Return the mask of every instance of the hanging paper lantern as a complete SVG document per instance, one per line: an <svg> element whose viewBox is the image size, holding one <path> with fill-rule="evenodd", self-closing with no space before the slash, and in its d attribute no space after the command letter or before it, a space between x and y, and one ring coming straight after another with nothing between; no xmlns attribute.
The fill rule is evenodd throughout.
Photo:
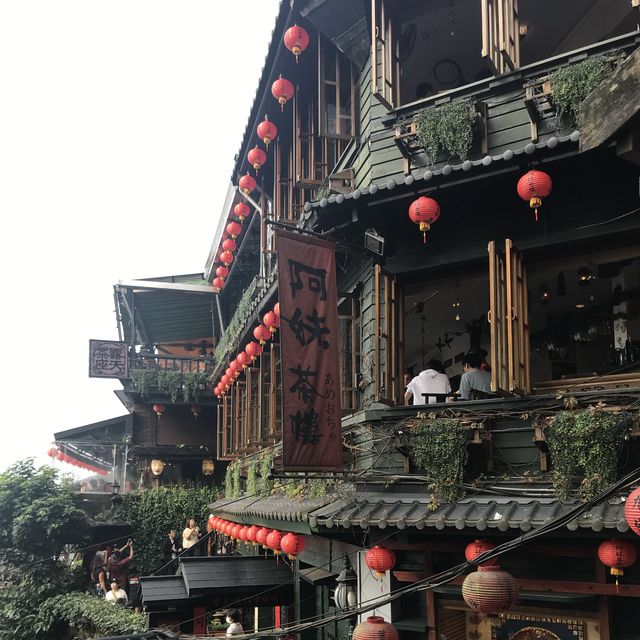
<svg viewBox="0 0 640 640"><path fill-rule="evenodd" d="M535 220L538 221L538 209L542 204L542 199L548 196L552 189L552 181L549 175L543 171L535 170L531 170L521 177L517 184L517 194L524 200L529 202L529 207L535 210Z"/></svg>
<svg viewBox="0 0 640 640"><path fill-rule="evenodd" d="M166 408L164 404L154 404L153 406L153 410L159 418L164 413Z"/></svg>
<svg viewBox="0 0 640 640"><path fill-rule="evenodd" d="M466 545L465 552L465 559L470 562L476 559L481 554L494 549L496 545L485 540L478 539ZM497 565L497 559L495 558L478 565L479 566L493 566Z"/></svg>
<svg viewBox="0 0 640 640"><path fill-rule="evenodd" d="M280 306L278 301L274 306L273 311L277 317L279 320L280 318Z"/></svg>
<svg viewBox="0 0 640 640"><path fill-rule="evenodd" d="M240 372L242 369L241 365L235 359L230 362L230 364L229 368L231 369L233 377L236 378L238 377Z"/></svg>
<svg viewBox="0 0 640 640"><path fill-rule="evenodd" d="M226 267L221 265L216 268L216 276L224 279L228 277L229 273L229 269Z"/></svg>
<svg viewBox="0 0 640 640"><path fill-rule="evenodd" d="M54 458L56 458L58 454L58 450L54 447L53 447L49 449L47 453L49 457Z"/></svg>
<svg viewBox="0 0 640 640"><path fill-rule="evenodd" d="M201 411L201 407L198 405L191 405L190 409L192 414L196 418L200 415Z"/></svg>
<svg viewBox="0 0 640 640"><path fill-rule="evenodd" d="M284 43L287 49L295 55L297 64L299 60L299 55L309 46L309 36L305 29L295 24L287 30L284 35Z"/></svg>
<svg viewBox="0 0 640 640"><path fill-rule="evenodd" d="M421 196L412 202L409 208L409 217L414 223L419 224L419 228L423 235L423 242L426 242L426 233L432 224L438 220L440 216L440 207L438 203L435 199L425 196Z"/></svg>
<svg viewBox="0 0 640 640"><path fill-rule="evenodd" d="M358 624L355 628L352 637L353 640L399 640L399 635L397 630L394 625L385 621L383 617L379 616L368 616L365 622Z"/></svg>
<svg viewBox="0 0 640 640"><path fill-rule="evenodd" d="M222 247L224 251L226 251L235 252L237 248L236 242L232 239L230 238L226 238L222 243Z"/></svg>
<svg viewBox="0 0 640 640"><path fill-rule="evenodd" d="M213 280L212 285L216 292L220 292L224 287L225 283L225 278L221 277L217 277Z"/></svg>
<svg viewBox="0 0 640 640"><path fill-rule="evenodd" d="M263 350L262 346L256 342L249 342L245 348L245 351L249 356L252 362L258 357L262 354Z"/></svg>
<svg viewBox="0 0 640 640"><path fill-rule="evenodd" d="M631 543L624 540L606 540L601 543L598 548L598 558L602 563L610 568L610 572L616 579L616 586L618 583L618 578L624 574L624 569L633 565L637 559L637 548Z"/></svg>
<svg viewBox="0 0 640 640"><path fill-rule="evenodd" d="M625 504L625 518L629 526L635 534L640 536L640 487L637 487L627 498Z"/></svg>
<svg viewBox="0 0 640 640"><path fill-rule="evenodd" d="M246 538L247 542L249 542L256 546L257 543L257 539L256 537L259 530L259 528L255 525L251 525L247 530Z"/></svg>
<svg viewBox="0 0 640 640"><path fill-rule="evenodd" d="M256 535L256 542L264 548L267 549L267 539L272 530L265 527L261 527L258 531Z"/></svg>
<svg viewBox="0 0 640 640"><path fill-rule="evenodd" d="M516 604L519 587L517 580L508 573L503 571L497 566L478 567L478 571L469 574L465 579L462 586L462 595L468 606L479 613L496 614L506 611Z"/></svg>
<svg viewBox="0 0 640 640"><path fill-rule="evenodd" d="M289 532L283 537L280 544L282 552L287 554L290 559L296 559L299 554L304 550L305 543L304 540L304 536Z"/></svg>
<svg viewBox="0 0 640 640"><path fill-rule="evenodd" d="M257 125L257 133L258 137L262 140L268 149L269 143L276 138L278 131L276 126L273 122L269 120L267 115L265 115L265 119Z"/></svg>
<svg viewBox="0 0 640 640"><path fill-rule="evenodd" d="M227 268L230 264L232 264L234 260L234 256L232 252L228 250L224 250L220 255L220 259Z"/></svg>
<svg viewBox="0 0 640 640"><path fill-rule="evenodd" d="M225 387L227 387L229 383L228 377L225 372L225 374L221 376L221 384Z"/></svg>
<svg viewBox="0 0 640 640"><path fill-rule="evenodd" d="M241 191L248 195L256 189L257 184L254 178L248 173L239 178L238 185Z"/></svg>
<svg viewBox="0 0 640 640"><path fill-rule="evenodd" d="M279 317L272 311L268 311L263 317L263 321L264 325L268 328L271 334L273 334L276 332L280 325Z"/></svg>
<svg viewBox="0 0 640 640"><path fill-rule="evenodd" d="M266 541L267 546L273 550L275 555L279 555L281 552L281 542L283 535L280 531L276 530L272 530L268 535Z"/></svg>
<svg viewBox="0 0 640 640"><path fill-rule="evenodd" d="M237 524L233 524L231 528L230 533L231 537L237 540L239 539L240 529L241 531L241 525Z"/></svg>
<svg viewBox="0 0 640 640"><path fill-rule="evenodd" d="M234 221L228 224L226 228L227 233L234 239L242 232L242 225Z"/></svg>
<svg viewBox="0 0 640 640"><path fill-rule="evenodd" d="M248 527L246 526L241 526L238 531L238 540L243 542L246 541L246 535Z"/></svg>
<svg viewBox="0 0 640 640"><path fill-rule="evenodd" d="M213 530L215 527L215 516L212 514L211 513L208 519L208 524Z"/></svg>
<svg viewBox="0 0 640 640"><path fill-rule="evenodd" d="M250 363L251 359L249 355L244 351L241 351L241 352L237 354L236 360L242 368L243 369L247 368L247 367Z"/></svg>
<svg viewBox="0 0 640 640"><path fill-rule="evenodd" d="M371 549L368 550L365 555L365 561L368 567L375 572L375 574L378 579L382 579L386 571L391 570L395 565L396 560L394 552L384 547L376 545Z"/></svg>
<svg viewBox="0 0 640 640"><path fill-rule="evenodd" d="M291 82L280 75L278 79L272 84L272 95L277 99L281 106L281 110L283 110L286 103L294 97L294 87Z"/></svg>
<svg viewBox="0 0 640 640"><path fill-rule="evenodd" d="M219 386L219 385L214 388L213 392L216 397L219 397L221 394L221 390Z"/></svg>
<svg viewBox="0 0 640 640"><path fill-rule="evenodd" d="M267 157L265 152L261 148L256 145L255 147L248 152L247 157L248 161L253 167L257 173L262 166L266 163Z"/></svg>
<svg viewBox="0 0 640 640"><path fill-rule="evenodd" d="M250 215L251 211L250 207L244 202L238 202L233 208L232 212L240 221L244 221L244 219Z"/></svg>
<svg viewBox="0 0 640 640"><path fill-rule="evenodd" d="M253 335L259 341L262 346L271 338L271 332L265 325L261 324L254 328Z"/></svg>

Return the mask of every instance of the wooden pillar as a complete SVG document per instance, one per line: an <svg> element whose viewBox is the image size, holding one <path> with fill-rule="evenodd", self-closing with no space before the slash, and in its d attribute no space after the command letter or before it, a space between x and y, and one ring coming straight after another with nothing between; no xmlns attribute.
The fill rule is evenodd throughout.
<svg viewBox="0 0 640 640"><path fill-rule="evenodd" d="M438 640L436 624L436 612L435 595L432 589L425 590L427 613L427 640ZM431 550L427 550L425 554L425 561L426 571L429 576L433 573L433 562Z"/></svg>
<svg viewBox="0 0 640 640"><path fill-rule="evenodd" d="M610 630L609 607L609 596L600 596L598 599L598 616L600 636L600 640L611 640ZM596 565L596 581L602 583L606 583L606 567L596 557L595 561Z"/></svg>

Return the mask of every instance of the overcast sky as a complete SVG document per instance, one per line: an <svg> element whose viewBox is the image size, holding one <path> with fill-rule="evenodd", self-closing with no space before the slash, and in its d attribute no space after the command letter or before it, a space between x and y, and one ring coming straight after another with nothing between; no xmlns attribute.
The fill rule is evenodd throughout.
<svg viewBox="0 0 640 640"><path fill-rule="evenodd" d="M112 285L120 279L202 272L254 96L280 0L17 0L0 0L0 256L2 287L1 430L0 469L29 455L44 463L53 432L124 414L125 409L112 393L119 383L87 378L89 338L117 339Z"/></svg>

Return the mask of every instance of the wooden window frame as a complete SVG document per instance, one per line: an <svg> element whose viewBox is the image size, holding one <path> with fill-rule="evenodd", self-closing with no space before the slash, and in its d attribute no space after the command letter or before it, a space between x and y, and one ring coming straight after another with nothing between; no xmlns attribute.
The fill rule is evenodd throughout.
<svg viewBox="0 0 640 640"><path fill-rule="evenodd" d="M482 56L488 63L495 75L500 75L516 69L520 66L520 46L518 0L481 0L482 34Z"/></svg>
<svg viewBox="0 0 640 640"><path fill-rule="evenodd" d="M399 50L399 41L395 36L396 25L389 8L389 0L371 0L371 62L372 94L390 110L400 105L399 79L400 75ZM378 73L378 64L380 64L380 73Z"/></svg>

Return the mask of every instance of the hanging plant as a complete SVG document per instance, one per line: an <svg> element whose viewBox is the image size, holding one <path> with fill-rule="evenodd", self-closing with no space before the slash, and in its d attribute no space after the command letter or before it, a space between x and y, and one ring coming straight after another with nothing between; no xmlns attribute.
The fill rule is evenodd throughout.
<svg viewBox="0 0 640 640"><path fill-rule="evenodd" d="M309 483L308 492L310 498L322 498L326 496L328 492L328 484L327 480L319 478L315 478Z"/></svg>
<svg viewBox="0 0 640 640"><path fill-rule="evenodd" d="M443 496L448 502L453 502L464 496L463 480L464 471L468 456L467 445L473 434L473 430L456 419L428 419L423 415L419 416L420 422L411 434L411 442L413 457L417 466L425 470L431 478L434 492Z"/></svg>
<svg viewBox="0 0 640 640"><path fill-rule="evenodd" d="M131 373L131 379L135 389L144 396L148 395L149 390L158 386L158 372L153 369L133 369Z"/></svg>
<svg viewBox="0 0 640 640"><path fill-rule="evenodd" d="M225 498L230 499L234 497L233 494L234 489L233 486L233 476L235 463L231 463L227 465L225 473Z"/></svg>
<svg viewBox="0 0 640 640"><path fill-rule="evenodd" d="M462 99L452 101L443 105L424 109L416 115L416 133L428 157L430 166L435 164L439 155L443 153L447 154L449 159L456 157L463 161L467 159L473 142L473 129L477 117L474 105L470 100Z"/></svg>
<svg viewBox="0 0 640 640"><path fill-rule="evenodd" d="M273 453L270 451L266 451L263 455L260 462L260 474L261 478L260 489L260 495L263 497L268 497L271 493L274 487L273 480L269 477L271 473L273 464Z"/></svg>
<svg viewBox="0 0 640 640"><path fill-rule="evenodd" d="M588 95L598 87L607 76L611 69L611 64L605 56L597 55L586 59L575 64L568 64L551 73L549 77L551 84L553 102L556 107L556 113L558 121L565 119L570 126L579 125L579 108Z"/></svg>
<svg viewBox="0 0 640 640"><path fill-rule="evenodd" d="M585 500L592 498L616 480L617 472L617 462L620 450L631 424L630 414L597 410L593 408L581 411L565 411L558 414L545 429L546 440L551 454L552 477L555 490L561 500L568 500L577 488L580 497Z"/></svg>
<svg viewBox="0 0 640 640"><path fill-rule="evenodd" d="M162 369L157 372L157 383L160 391L170 396L171 402L176 404L182 390L183 380L182 374L178 371Z"/></svg>
<svg viewBox="0 0 640 640"><path fill-rule="evenodd" d="M182 388L184 402L188 404L197 402L199 398L201 390L204 389L207 381L207 373L200 371L196 371L194 372L188 372L183 375L182 383L183 389Z"/></svg>
<svg viewBox="0 0 640 640"><path fill-rule="evenodd" d="M250 496L256 496L258 492L257 474L258 472L258 459L252 459L249 463L247 469L247 479L246 484L247 494Z"/></svg>
<svg viewBox="0 0 640 640"><path fill-rule="evenodd" d="M232 497L237 498L241 497L242 493L241 480L241 466L237 461L233 465L233 474L232 479L233 493Z"/></svg>

